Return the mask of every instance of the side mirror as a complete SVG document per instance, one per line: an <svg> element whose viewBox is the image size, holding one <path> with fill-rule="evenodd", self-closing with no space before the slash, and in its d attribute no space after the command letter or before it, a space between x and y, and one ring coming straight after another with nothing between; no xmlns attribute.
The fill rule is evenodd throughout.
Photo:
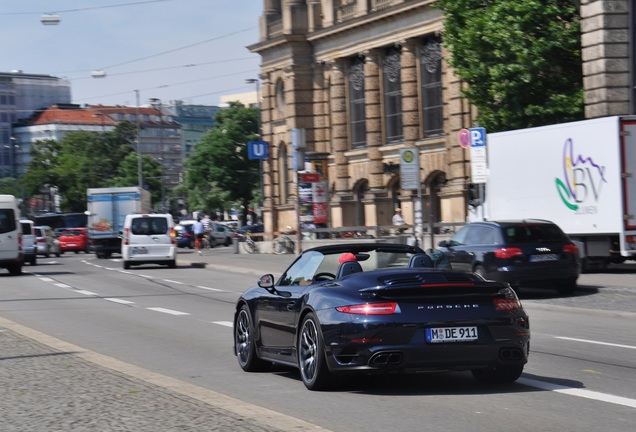
<svg viewBox="0 0 636 432"><path fill-rule="evenodd" d="M447 240L443 240L438 243L438 246L442 247L447 248L451 245L450 244Z"/></svg>
<svg viewBox="0 0 636 432"><path fill-rule="evenodd" d="M260 278L258 282L258 286L265 289L270 289L274 287L274 278L272 274L266 274Z"/></svg>

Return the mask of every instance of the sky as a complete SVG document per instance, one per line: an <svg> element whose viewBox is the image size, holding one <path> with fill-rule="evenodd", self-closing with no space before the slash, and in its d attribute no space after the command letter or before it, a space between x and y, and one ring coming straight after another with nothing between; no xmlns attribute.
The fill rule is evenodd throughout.
<svg viewBox="0 0 636 432"><path fill-rule="evenodd" d="M49 75L66 79L71 83L72 103L135 106L138 92L141 105L147 105L152 97L165 102L181 99L185 104L219 105L220 96L255 91L255 84L246 84L244 80L259 77L260 56L249 51L246 47L259 41L258 23L263 4L261 0L0 0L0 72L19 70L25 73ZM56 14L61 22L57 25L43 25L39 20L46 13ZM107 75L102 78L92 78L92 71L103 70Z"/></svg>

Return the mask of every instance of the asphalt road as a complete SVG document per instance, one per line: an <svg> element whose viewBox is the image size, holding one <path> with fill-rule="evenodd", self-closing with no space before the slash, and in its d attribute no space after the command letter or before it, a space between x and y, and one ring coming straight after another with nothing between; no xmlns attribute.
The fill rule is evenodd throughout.
<svg viewBox="0 0 636 432"><path fill-rule="evenodd" d="M232 305L240 293L263 273L279 273L294 258L290 256L232 254L232 248L215 248L210 256L200 257L187 250L180 252L180 267L173 271L149 266L124 272L118 260L97 260L91 255L65 255L59 259L41 260L29 275L14 279L0 273L0 359L0 372L4 385L0 387L0 414L4 430L26 431L91 430L171 431L176 430L314 430L359 431L416 430L444 431L631 430L636 419L636 369L634 328L636 296L635 272L619 269L606 274L583 275L577 295L561 299L555 293L534 289L521 294L530 315L533 335L530 361L520 382L505 388L479 387L468 373L376 377L346 380L338 392L307 392L293 369L277 368L273 373L251 374L241 372L231 351L231 329Z"/></svg>

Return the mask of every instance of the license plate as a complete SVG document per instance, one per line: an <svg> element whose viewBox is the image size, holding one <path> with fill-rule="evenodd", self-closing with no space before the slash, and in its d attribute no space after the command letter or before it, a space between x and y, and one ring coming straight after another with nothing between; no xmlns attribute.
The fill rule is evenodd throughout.
<svg viewBox="0 0 636 432"><path fill-rule="evenodd" d="M530 262L540 262L553 261L557 261L558 259L558 255L556 254L543 254L539 255L531 255L530 258Z"/></svg>
<svg viewBox="0 0 636 432"><path fill-rule="evenodd" d="M73 243L70 243L66 245L69 247L73 247L77 246L77 245Z"/></svg>
<svg viewBox="0 0 636 432"><path fill-rule="evenodd" d="M467 327L455 327L433 328L426 328L426 341L430 343L459 342L464 342L473 341L478 339L478 332L477 327L471 326Z"/></svg>
<svg viewBox="0 0 636 432"><path fill-rule="evenodd" d="M145 249L131 249L130 253L132 254L130 255L137 255L146 254L148 253L147 249L143 248Z"/></svg>

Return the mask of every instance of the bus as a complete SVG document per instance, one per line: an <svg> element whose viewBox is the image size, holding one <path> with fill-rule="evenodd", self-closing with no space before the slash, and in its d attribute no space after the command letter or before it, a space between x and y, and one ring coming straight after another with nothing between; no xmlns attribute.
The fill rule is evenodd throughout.
<svg viewBox="0 0 636 432"><path fill-rule="evenodd" d="M61 228L72 228L87 227L88 219L86 214L77 212L64 212L62 213L46 213L35 215L34 218L35 225L39 226L43 225L51 227L54 230Z"/></svg>

